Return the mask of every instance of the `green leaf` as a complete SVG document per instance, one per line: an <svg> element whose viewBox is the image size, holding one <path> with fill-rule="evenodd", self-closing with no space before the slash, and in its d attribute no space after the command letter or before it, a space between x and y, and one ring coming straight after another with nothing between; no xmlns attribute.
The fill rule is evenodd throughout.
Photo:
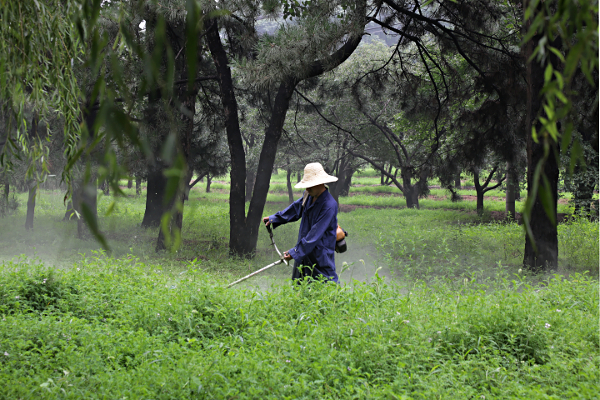
<svg viewBox="0 0 600 400"><path fill-rule="evenodd" d="M557 48L551 46L550 48L549 46L550 51L556 55L559 59L560 61L564 63L565 62L565 58L564 57Z"/></svg>
<svg viewBox="0 0 600 400"><path fill-rule="evenodd" d="M542 177L543 184L539 188L538 196L543 207L548 217L554 226L556 223L556 203L550 182L545 174L543 174Z"/></svg>
<svg viewBox="0 0 600 400"><path fill-rule="evenodd" d="M544 73L544 79L546 83L550 81L552 77L553 73L553 69L552 64L548 63Z"/></svg>

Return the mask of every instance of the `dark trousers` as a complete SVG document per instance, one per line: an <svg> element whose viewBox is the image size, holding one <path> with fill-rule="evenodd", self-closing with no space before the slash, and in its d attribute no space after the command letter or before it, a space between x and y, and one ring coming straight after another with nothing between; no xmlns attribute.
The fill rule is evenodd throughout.
<svg viewBox="0 0 600 400"><path fill-rule="evenodd" d="M304 278L309 277L309 281L322 279L327 280L334 280L334 276L335 272L331 271L331 267L322 267L317 264L315 257L311 254L306 257L302 262L295 261L293 270L292 279L299 284ZM319 278L321 276L324 278Z"/></svg>

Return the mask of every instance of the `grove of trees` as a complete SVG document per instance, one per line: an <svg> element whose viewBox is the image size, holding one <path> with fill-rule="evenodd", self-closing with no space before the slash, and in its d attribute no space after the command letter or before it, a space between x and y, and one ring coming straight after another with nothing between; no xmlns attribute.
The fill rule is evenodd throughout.
<svg viewBox="0 0 600 400"><path fill-rule="evenodd" d="M118 179L147 181L146 208L141 226L159 227L156 250L175 249L181 239L184 206L190 189L202 179L230 174L230 255L253 257L273 169L286 168L290 198L292 181L307 162L318 161L340 180L329 188L336 199L347 194L354 174L367 165L379 171L384 184L392 184L402 192L408 207L419 208L419 198L427 195L429 180L436 178L454 194L460 174L472 174L477 194L477 211L483 213L485 192L503 185L507 188L507 216L515 218L515 198L524 184L529 189L524 216L526 234L524 265L537 271L558 264L557 209L559 180L573 196L576 210L592 218L599 209L590 205L598 183L598 0L565 1L467 0L219 0L39 0L35 2L7 2L0 11L0 144L1 184L30 191L26 227L34 228L35 188L50 175L61 175L65 187L66 218L77 218L80 236L90 233L107 246L99 226L96 200L98 184L118 198L122 194ZM377 29L388 37L385 42L370 34Z"/></svg>

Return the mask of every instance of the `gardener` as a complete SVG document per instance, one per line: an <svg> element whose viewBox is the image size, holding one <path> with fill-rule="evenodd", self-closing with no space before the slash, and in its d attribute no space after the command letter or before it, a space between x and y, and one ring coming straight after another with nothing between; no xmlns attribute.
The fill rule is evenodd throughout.
<svg viewBox="0 0 600 400"><path fill-rule="evenodd" d="M320 163L310 163L305 166L303 179L294 187L306 189L302 197L295 201L284 210L262 219L266 226L272 224L274 228L280 225L302 219L296 246L283 254L285 260L294 259L293 280L309 277L314 280L321 276L328 280L338 283L338 277L336 272L334 259L336 239L338 204L329 192L325 184L337 181L338 178L327 174Z"/></svg>

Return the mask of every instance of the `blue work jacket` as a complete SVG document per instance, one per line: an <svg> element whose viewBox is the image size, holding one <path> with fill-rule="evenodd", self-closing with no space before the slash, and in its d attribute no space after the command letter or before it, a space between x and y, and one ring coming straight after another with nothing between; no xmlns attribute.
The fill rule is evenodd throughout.
<svg viewBox="0 0 600 400"><path fill-rule="evenodd" d="M317 272L338 283L338 278L335 268L335 251L337 224L338 205L327 189L314 201L310 195L302 207L303 198L298 199L283 210L268 217L274 228L285 223L296 221L301 218L300 228L297 243L294 248L287 251L295 261L295 268L301 265L313 266L310 260L316 260L317 266Z"/></svg>

